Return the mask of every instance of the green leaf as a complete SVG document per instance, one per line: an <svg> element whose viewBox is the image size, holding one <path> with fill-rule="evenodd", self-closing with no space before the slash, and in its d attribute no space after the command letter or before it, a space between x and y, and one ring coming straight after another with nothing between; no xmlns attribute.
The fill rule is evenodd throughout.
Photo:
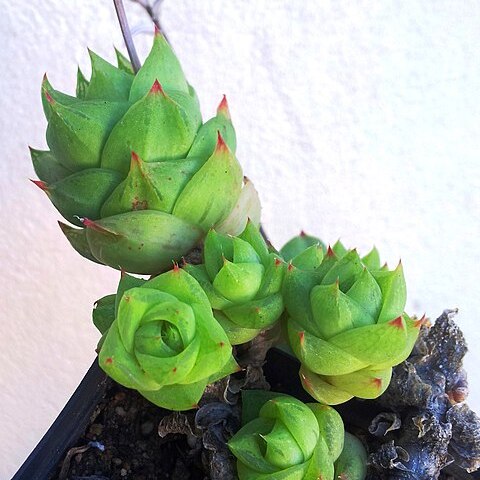
<svg viewBox="0 0 480 480"><path fill-rule="evenodd" d="M115 304L116 294L111 294L113 295L108 295L100 299L95 302L95 307L92 313L93 322L96 327L102 335L108 330L115 319Z"/></svg>
<svg viewBox="0 0 480 480"><path fill-rule="evenodd" d="M335 478L346 478L350 480L364 480L367 473L367 453L361 441L349 433L345 431L345 439L343 451L335 463Z"/></svg>
<svg viewBox="0 0 480 480"><path fill-rule="evenodd" d="M324 250L325 246L319 238L305 234L303 231L300 235L294 237L290 240L281 248L280 253L284 260L288 262L308 248L314 246L319 246Z"/></svg>
<svg viewBox="0 0 480 480"><path fill-rule="evenodd" d="M119 69L127 73L134 74L134 71L132 65L130 61L121 51L116 48L115 47L115 51L117 60L117 65Z"/></svg>
<svg viewBox="0 0 480 480"><path fill-rule="evenodd" d="M237 264L225 260L224 265L214 279L213 284L214 288L223 296L227 299L235 303L247 302L253 299L259 290L262 280L264 272L264 268L262 264L244 263Z"/></svg>
<svg viewBox="0 0 480 480"><path fill-rule="evenodd" d="M99 261L114 268L121 269L131 273L148 274L154 274L171 267L173 260L177 261L194 247L201 236L201 231L194 226L172 215L161 212L149 210L142 210L117 215L105 218L96 222L89 222L86 236L91 252Z"/></svg>
<svg viewBox="0 0 480 480"><path fill-rule="evenodd" d="M235 157L225 144L219 142L214 153L193 177L178 198L173 210L173 214L190 222L198 225L205 231L222 221L229 215L236 203L241 192L243 175L240 165Z"/></svg>
<svg viewBox="0 0 480 480"><path fill-rule="evenodd" d="M164 92L158 84L154 84L150 91L142 98L132 105L119 123L113 129L106 142L101 161L102 167L120 171L124 176L129 172L132 151L145 162L153 162L177 159L185 157L191 145L199 126L200 120L197 116L191 115L186 109L192 109L189 105L183 105L178 103Z"/></svg>
<svg viewBox="0 0 480 480"><path fill-rule="evenodd" d="M30 148L31 159L35 172L39 178L41 180L48 184L56 182L72 174L72 172L61 164L50 151L43 151Z"/></svg>
<svg viewBox="0 0 480 480"><path fill-rule="evenodd" d="M80 219L85 217L94 220L100 219L100 209L105 201L121 180L120 174L111 170L94 168L83 170L73 174L53 184L48 186L46 192L52 202L65 219L78 226L84 226Z"/></svg>
<svg viewBox="0 0 480 480"><path fill-rule="evenodd" d="M83 102L79 100L67 105L53 99L50 105L51 111L46 136L49 147L56 159L63 165L73 171L100 166L100 159L103 148L111 131L126 111L126 104L98 101Z"/></svg>
<svg viewBox="0 0 480 480"><path fill-rule="evenodd" d="M134 210L159 210L171 214L175 202L183 189L202 164L200 159L185 159L148 163L141 160L136 154L132 154L130 169L126 179L116 188L104 204L101 212L103 217L124 213Z"/></svg>
<svg viewBox="0 0 480 480"><path fill-rule="evenodd" d="M76 98L83 100L87 99L86 98L89 82L84 75L78 66L77 73Z"/></svg>
<svg viewBox="0 0 480 480"><path fill-rule="evenodd" d="M131 89L130 96L130 101L134 102L138 100L146 94L157 79L164 89L176 90L187 93L189 92L188 85L181 66L176 56L171 47L161 33L157 32L155 35L151 51L145 60L142 66L135 76Z"/></svg>
<svg viewBox="0 0 480 480"><path fill-rule="evenodd" d="M85 258L94 262L101 264L101 263L92 253L89 245L87 239L87 232L85 228L78 229L70 226L59 221L58 223L62 231L73 248L81 255Z"/></svg>
<svg viewBox="0 0 480 480"><path fill-rule="evenodd" d="M388 322L402 315L406 302L406 285L402 265L400 262L396 269L392 271L385 270L373 272L372 273L375 279L379 285L382 292L383 300L382 308L378 318L378 323Z"/></svg>
<svg viewBox="0 0 480 480"><path fill-rule="evenodd" d="M133 80L133 75L115 67L90 50L89 51L92 69L92 75L86 91L85 100L92 100L96 99L101 100L106 100L119 102L128 101L130 90Z"/></svg>

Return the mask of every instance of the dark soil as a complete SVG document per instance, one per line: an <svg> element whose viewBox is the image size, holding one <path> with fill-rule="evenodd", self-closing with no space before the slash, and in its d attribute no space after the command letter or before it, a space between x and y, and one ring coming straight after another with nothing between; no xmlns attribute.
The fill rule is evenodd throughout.
<svg viewBox="0 0 480 480"><path fill-rule="evenodd" d="M64 480L148 480L169 479L176 480L203 479L207 477L202 473L200 465L196 465L197 459L189 457L187 453L191 450L184 435L170 435L162 439L157 431L160 420L171 412L154 406L135 391L127 389L113 383L107 391L105 398L97 407L92 417L92 421L87 430L65 457L53 479Z"/></svg>

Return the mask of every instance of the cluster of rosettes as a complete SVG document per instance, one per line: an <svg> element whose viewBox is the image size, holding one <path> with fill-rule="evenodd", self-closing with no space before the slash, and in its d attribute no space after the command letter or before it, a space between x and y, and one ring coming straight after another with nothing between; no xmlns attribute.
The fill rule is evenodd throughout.
<svg viewBox="0 0 480 480"><path fill-rule="evenodd" d="M141 69L134 75L129 62L118 51L118 68L91 52L92 74L88 82L79 70L75 97L54 90L45 77L42 87L49 151L32 150L32 161L40 180L35 182L70 223L80 228L60 224L73 247L86 258L124 271L116 294L98 300L93 319L103 335L99 345L99 365L118 383L137 390L154 404L173 410L195 409L208 385L239 370L232 348L279 324L290 347L301 363L300 376L305 389L322 404L339 404L353 397L376 398L388 387L393 366L405 360L412 349L422 321L411 320L405 313L406 289L401 263L393 270L380 266L379 254L375 249L362 259L355 250L346 250L340 242L327 249L320 240L303 234L291 240L278 252L268 245L259 229L260 206L256 190L244 177L235 155L236 139L225 97L213 118L203 124L198 101L166 39L157 31L151 51ZM240 480L297 480L345 478L362 480L365 475L365 453L358 440L345 433L340 416L329 406L303 403L289 396L276 396L265 401L244 402L244 427L230 440L229 447L237 459ZM203 247L203 263L179 266L175 263L197 246ZM158 275L147 281L128 275L124 272Z"/></svg>
<svg viewBox="0 0 480 480"><path fill-rule="evenodd" d="M258 223L260 206L256 192L250 183L244 184L242 170L235 156L236 140L225 97L220 104L215 117L203 124L196 92L188 83L177 58L163 36L157 31L152 49L141 69L134 75L128 61L118 53L119 64L118 69L90 51L93 74L88 82L79 70L76 97L53 90L46 77L41 87L45 114L48 121L47 136L49 151L31 150L32 160L40 181L34 182L46 192L53 204L69 222L83 228L79 229L61 223L61 228L75 249L91 260L134 273L155 274L170 268L172 259L179 259L193 248L212 226L228 233L239 233L244 227L248 216Z"/></svg>

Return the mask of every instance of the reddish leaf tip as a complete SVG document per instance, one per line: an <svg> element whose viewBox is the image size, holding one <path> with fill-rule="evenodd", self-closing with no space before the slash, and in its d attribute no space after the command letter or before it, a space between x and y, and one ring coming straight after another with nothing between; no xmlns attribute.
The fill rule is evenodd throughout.
<svg viewBox="0 0 480 480"><path fill-rule="evenodd" d="M105 359L105 364L108 365L112 364L113 362L113 358L111 357L109 357Z"/></svg>
<svg viewBox="0 0 480 480"><path fill-rule="evenodd" d="M294 267L293 263L290 262L288 265L287 270L290 271L294 270L295 266Z"/></svg>
<svg viewBox="0 0 480 480"><path fill-rule="evenodd" d="M228 119L231 119L230 115L229 108L226 96L227 95L223 95L223 97L217 108L217 115L222 115Z"/></svg>
<svg viewBox="0 0 480 480"><path fill-rule="evenodd" d="M38 187L43 191L47 193L48 193L48 185L44 182L43 181L30 179L30 181Z"/></svg>
<svg viewBox="0 0 480 480"><path fill-rule="evenodd" d="M300 345L301 346L303 347L305 340L305 332L303 331L298 333Z"/></svg>
<svg viewBox="0 0 480 480"><path fill-rule="evenodd" d="M335 255L334 251L333 250L330 245L329 245L327 249L327 256L330 257L334 257Z"/></svg>
<svg viewBox="0 0 480 480"><path fill-rule="evenodd" d="M401 316L398 317L388 322L388 324L396 328L404 330L404 324L403 320Z"/></svg>
<svg viewBox="0 0 480 480"><path fill-rule="evenodd" d="M141 160L139 156L133 151L131 151L131 162L136 164L140 163Z"/></svg>
<svg viewBox="0 0 480 480"><path fill-rule="evenodd" d="M162 34L158 26L159 25L154 24L154 33L155 37L159 36L163 35Z"/></svg>
<svg viewBox="0 0 480 480"><path fill-rule="evenodd" d="M219 152L226 152L228 151L228 147L223 138L220 132L221 131L217 131L217 140L216 151Z"/></svg>
<svg viewBox="0 0 480 480"><path fill-rule="evenodd" d="M421 318L414 321L414 328L419 328L423 325L425 325L428 323L428 319L427 319L425 314L423 314L423 315Z"/></svg>
<svg viewBox="0 0 480 480"><path fill-rule="evenodd" d="M303 230L301 230L300 233L300 237L304 237L307 236L306 232Z"/></svg>
<svg viewBox="0 0 480 480"><path fill-rule="evenodd" d="M225 342L221 341L219 344L220 347L224 347L225 346Z"/></svg>
<svg viewBox="0 0 480 480"><path fill-rule="evenodd" d="M156 79L153 84L149 92L149 93L154 95L157 94L161 94L164 96L165 96L165 92L164 92L163 88L158 80L159 79Z"/></svg>
<svg viewBox="0 0 480 480"><path fill-rule="evenodd" d="M100 225L94 221L85 217L78 217L78 218L85 227L96 231L100 233L107 234L113 233L111 232Z"/></svg>
<svg viewBox="0 0 480 480"><path fill-rule="evenodd" d="M276 257L274 263L277 267L281 265L283 264L281 263L283 263L281 259L277 258Z"/></svg>
<svg viewBox="0 0 480 480"><path fill-rule="evenodd" d="M45 72L42 79L42 84L47 83L48 81L47 73Z"/></svg>
<svg viewBox="0 0 480 480"><path fill-rule="evenodd" d="M43 89L43 92L47 101L50 105L52 105L56 102L54 100L50 94L46 89Z"/></svg>
<svg viewBox="0 0 480 480"><path fill-rule="evenodd" d="M180 270L178 263L175 261L173 261L173 271L174 273L178 273Z"/></svg>
<svg viewBox="0 0 480 480"><path fill-rule="evenodd" d="M176 373L177 371L177 367L174 367L172 370L173 373Z"/></svg>
<svg viewBox="0 0 480 480"><path fill-rule="evenodd" d="M312 385L310 380L302 373L300 374L301 380L306 389L312 391Z"/></svg>
<svg viewBox="0 0 480 480"><path fill-rule="evenodd" d="M372 378L371 381L372 385L379 390L382 388L382 379L377 377L378 378Z"/></svg>

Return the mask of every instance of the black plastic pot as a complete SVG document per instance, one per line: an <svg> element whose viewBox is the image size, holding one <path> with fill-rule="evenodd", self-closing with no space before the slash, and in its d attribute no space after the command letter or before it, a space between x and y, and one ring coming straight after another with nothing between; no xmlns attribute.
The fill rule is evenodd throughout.
<svg viewBox="0 0 480 480"><path fill-rule="evenodd" d="M42 439L11 480L49 480L55 473L58 465L68 449L72 447L87 428L93 411L106 392L109 381L105 374L99 367L96 359L64 408ZM268 352L267 359L264 369L267 380L276 386L277 391L290 394L306 402L312 402L311 397L304 391L299 380L298 373L299 365L297 360L280 350L274 348ZM352 401L336 407L346 423L352 425L367 429L370 419L378 413L372 410L373 406L371 402ZM470 474L454 466L449 468L449 473L459 480L467 480L480 479L480 472Z"/></svg>

